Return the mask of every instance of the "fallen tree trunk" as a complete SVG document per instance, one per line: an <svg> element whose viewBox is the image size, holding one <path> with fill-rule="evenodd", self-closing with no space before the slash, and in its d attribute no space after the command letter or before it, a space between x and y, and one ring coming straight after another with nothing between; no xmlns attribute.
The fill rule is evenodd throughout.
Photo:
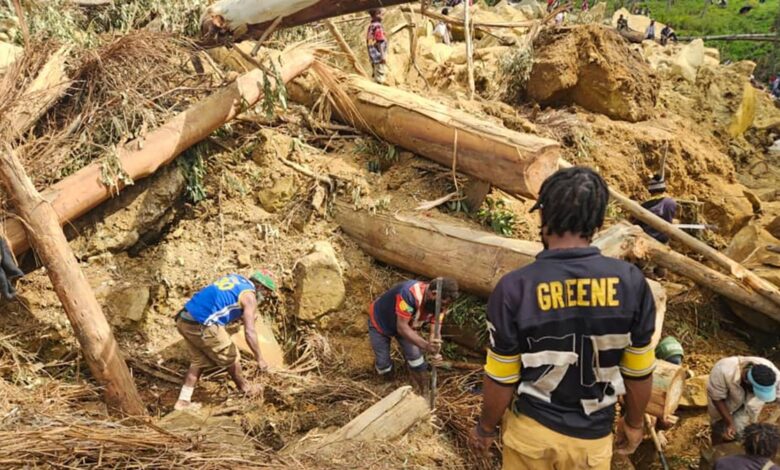
<svg viewBox="0 0 780 470"><path fill-rule="evenodd" d="M244 110L256 104L263 96L264 71L253 70L241 76L232 84L197 103L176 116L160 127L119 149L117 157L122 168L131 179L142 179L152 174L160 167L170 162L185 150L205 138L212 132ZM110 197L126 185L121 179L116 179L111 186L105 184L100 163L94 163L65 178L41 193L42 197L50 202L61 225L82 215ZM301 48L286 54L279 68L283 81L287 82L307 69L314 61L312 50ZM22 222L10 219L3 224L6 237L14 253L19 254L30 248Z"/></svg>
<svg viewBox="0 0 780 470"><path fill-rule="evenodd" d="M460 172L480 178L510 193L535 198L542 182L556 170L560 146L553 140L514 131L438 102L395 88L380 85L355 75L339 76L329 88L338 87L340 91L329 95L341 119L355 127ZM298 86L290 86L290 96L302 104L312 105L317 99L316 93ZM333 76L336 72L322 70L316 66L322 76Z"/></svg>
<svg viewBox="0 0 780 470"><path fill-rule="evenodd" d="M414 393L411 386L402 386L366 410L340 429L330 434L316 445L316 449L325 449L330 445L345 441L378 441L387 442L398 438L405 434L413 425L429 416L431 411L426 400L422 397Z"/></svg>
<svg viewBox="0 0 780 470"><path fill-rule="evenodd" d="M70 86L72 82L68 77L65 69L70 50L69 46L63 46L52 55L29 86L28 86L17 105L13 107L5 117L4 121L10 128L12 137L17 138L30 129L65 93Z"/></svg>
<svg viewBox="0 0 780 470"><path fill-rule="evenodd" d="M678 407L683 393L685 380L685 368L659 359L656 364L656 368L653 374L653 384L652 393L646 411L650 415L655 416L665 421L674 414Z"/></svg>
<svg viewBox="0 0 780 470"><path fill-rule="evenodd" d="M768 33L749 33L747 34L715 35L699 36L682 36L677 39L681 41L691 41L697 39L701 39L705 41L712 41L716 40L723 41L747 41L770 42L780 42L780 38L776 34Z"/></svg>
<svg viewBox="0 0 780 470"><path fill-rule="evenodd" d="M110 327L86 278L81 270L61 228L57 221L57 216L52 207L36 190L16 157L9 149L0 155L0 178L19 216L23 220L36 251L42 260L55 291L61 302L82 350L83 355L95 379L105 389L105 399L108 406L129 415L145 415L146 411L129 370Z"/></svg>
<svg viewBox="0 0 780 470"><path fill-rule="evenodd" d="M205 41L213 43L221 37L231 37L235 42L251 39L258 39L276 18L283 17L279 26L284 28L303 25L325 19L376 8L382 8L410 2L411 0L265 0L219 0L208 7L201 20L201 29Z"/></svg>
<svg viewBox="0 0 780 470"><path fill-rule="evenodd" d="M365 252L381 261L430 278L441 276L454 278L462 289L487 298L497 283L505 274L531 263L543 248L540 243L500 237L489 233L425 217L414 217L400 214L392 215L379 213L372 215L364 211L357 211L338 201L334 206L334 218L344 232L354 239ZM631 257L636 239L642 232L638 227L620 223L600 233L593 243L607 256L626 259ZM659 283L649 280L656 304L656 333L653 339L654 345L659 341L666 310L666 292Z"/></svg>

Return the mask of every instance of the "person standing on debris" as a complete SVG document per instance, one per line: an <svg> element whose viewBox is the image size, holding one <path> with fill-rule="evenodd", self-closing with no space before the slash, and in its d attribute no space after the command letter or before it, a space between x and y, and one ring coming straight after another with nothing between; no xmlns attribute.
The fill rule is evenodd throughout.
<svg viewBox="0 0 780 470"><path fill-rule="evenodd" d="M745 455L735 455L719 458L714 465L714 470L780 470L780 466L776 465L772 460L780 448L780 429L775 425L767 423L755 423L746 427L744 431L743 445L745 450Z"/></svg>
<svg viewBox="0 0 780 470"><path fill-rule="evenodd" d="M775 97L780 98L780 76L776 76L772 84L771 92Z"/></svg>
<svg viewBox="0 0 780 470"><path fill-rule="evenodd" d="M588 12L589 8L589 0L584 0L582 1L581 10L583 12Z"/></svg>
<svg viewBox="0 0 780 470"><path fill-rule="evenodd" d="M426 323L432 323L434 319L437 293L435 289L436 281L440 279L442 288L441 297L441 316L445 315L447 310L459 295L457 282L450 278L437 278L428 283L415 280L411 280L397 284L383 294L370 305L369 310L368 330L370 342L375 356L375 369L380 376L386 376L392 372L393 364L390 355L391 341L394 337L401 347L404 356L412 373L412 379L418 387L422 388L424 372L428 369L423 355L423 351L435 356L439 354L440 344L433 344L427 341L415 330L420 328Z"/></svg>
<svg viewBox="0 0 780 470"><path fill-rule="evenodd" d="M672 223L677 211L677 204L674 199L666 195L667 186L664 177L660 175L655 175L648 181L648 190L651 194L652 198L642 204L642 207L648 210L668 223ZM642 228L644 232L658 241L665 244L669 243L669 236L656 230L643 222L636 223Z"/></svg>
<svg viewBox="0 0 780 470"><path fill-rule="evenodd" d="M660 37L661 45L666 46L669 40L671 40L675 43L679 42L678 41L677 36L673 29L672 29L670 25L666 25L662 28Z"/></svg>
<svg viewBox="0 0 780 470"><path fill-rule="evenodd" d="M260 392L260 388L247 382L242 373L239 353L229 334L226 330L227 325L239 319L243 320L246 342L254 354L258 367L262 372L268 368L260 350L255 329L255 317L259 298L272 294L276 289L276 284L269 270L256 271L249 279L237 274L229 274L197 292L175 316L177 329L184 339L188 349L191 361L179 398L175 405L175 410L184 409L193 406L191 399L194 388L204 369L216 367L226 368L239 390L249 396L253 396Z"/></svg>
<svg viewBox="0 0 780 470"><path fill-rule="evenodd" d="M648 40L654 40L655 38L655 22L656 21L652 20L651 21L645 32L645 39Z"/></svg>
<svg viewBox="0 0 780 470"><path fill-rule="evenodd" d="M623 415L617 426L617 450L622 453L631 454L643 439L644 413L651 394L655 357L651 341L655 328L655 304L650 288L641 271L629 263L604 256L590 242L603 223L609 196L607 183L591 168L575 167L557 171L542 184L538 200L531 210L541 210L541 233L544 249L532 264L503 276L495 288L488 302L488 328L490 344L485 367L482 413L471 434L471 445L477 452L486 452L499 434L498 427L503 415L503 469L609 469L613 444L612 430L618 397L624 394Z"/></svg>
<svg viewBox="0 0 780 470"><path fill-rule="evenodd" d="M619 31L624 30L628 30L628 27L629 28L627 19L621 14L620 14L618 19L617 22L617 30Z"/></svg>
<svg viewBox="0 0 780 470"><path fill-rule="evenodd" d="M565 9L564 11L558 12L555 16L554 20L556 26L560 26L563 25L565 19L566 13Z"/></svg>
<svg viewBox="0 0 780 470"><path fill-rule="evenodd" d="M433 31L434 36L438 36L444 44L449 45L451 44L451 37L450 28L448 24L444 21L439 21L436 25ZM449 12L449 8L443 8L441 12L442 16L448 16Z"/></svg>
<svg viewBox="0 0 780 470"><path fill-rule="evenodd" d="M734 356L719 360L714 366L710 374L707 387L708 407L712 430L711 435L713 445L741 438L744 430L748 425L756 422L765 403L775 402L780 385L780 372L769 360L758 357L744 357Z"/></svg>
<svg viewBox="0 0 780 470"><path fill-rule="evenodd" d="M382 9L373 9L368 12L372 18L368 28L366 42L369 56L373 69L373 78L376 83L384 84L386 80L387 70L387 63L388 41L382 23Z"/></svg>

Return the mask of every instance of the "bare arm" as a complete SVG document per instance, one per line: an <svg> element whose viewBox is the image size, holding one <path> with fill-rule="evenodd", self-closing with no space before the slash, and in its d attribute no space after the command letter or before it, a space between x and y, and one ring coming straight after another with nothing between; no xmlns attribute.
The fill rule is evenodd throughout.
<svg viewBox="0 0 780 470"><path fill-rule="evenodd" d="M483 383L483 407L479 424L485 433L492 433L497 427L510 404L514 394L516 384L507 385L498 383L485 375Z"/></svg>
<svg viewBox="0 0 780 470"><path fill-rule="evenodd" d="M258 363L261 367L265 367L261 351L257 339L257 335L255 329L255 317L257 306L257 302L254 295L242 295L240 301L243 308L243 314L242 318L244 323L246 341L253 353Z"/></svg>
<svg viewBox="0 0 780 470"><path fill-rule="evenodd" d="M729 410L725 400L712 400L715 407L724 420L729 426L733 426L733 416Z"/></svg>
<svg viewBox="0 0 780 470"><path fill-rule="evenodd" d="M409 341L422 350L428 352L432 350L431 344L423 338L413 329L409 323L409 321L397 315L396 324L397 330L400 336Z"/></svg>
<svg viewBox="0 0 780 470"><path fill-rule="evenodd" d="M625 380L626 393L625 398L625 414L624 418L628 425L634 428L642 428L644 424L644 414L652 392L652 375L645 378L636 380L630 379Z"/></svg>

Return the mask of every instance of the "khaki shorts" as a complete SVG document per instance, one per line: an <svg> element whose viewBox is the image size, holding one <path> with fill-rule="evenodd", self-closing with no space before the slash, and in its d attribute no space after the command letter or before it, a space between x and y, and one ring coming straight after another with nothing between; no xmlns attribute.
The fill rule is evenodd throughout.
<svg viewBox="0 0 780 470"><path fill-rule="evenodd" d="M177 329L184 339L187 345L192 365L196 366L202 369L218 367L223 368L233 365L239 358L236 346L233 343L229 334L224 327L216 325L207 326L186 322L178 318L176 322Z"/></svg>
<svg viewBox="0 0 780 470"><path fill-rule="evenodd" d="M579 439L564 435L551 430L526 415L518 415L510 411L505 414L503 426L503 470L565 470L586 469L609 470L611 465L612 447L613 438L612 434L600 439Z"/></svg>
<svg viewBox="0 0 780 470"><path fill-rule="evenodd" d="M373 78L376 83L380 84L384 84L386 80L387 74L387 63L378 63L373 65Z"/></svg>

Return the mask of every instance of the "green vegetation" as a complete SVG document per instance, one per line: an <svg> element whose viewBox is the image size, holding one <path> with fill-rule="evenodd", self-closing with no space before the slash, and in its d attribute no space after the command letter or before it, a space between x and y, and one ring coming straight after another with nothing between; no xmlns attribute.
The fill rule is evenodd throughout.
<svg viewBox="0 0 780 470"><path fill-rule="evenodd" d="M506 206L506 202L502 199L495 199L491 197L487 197L483 205L477 213L476 216L480 223L491 228L496 233L506 237L510 237L514 234L517 223L517 215Z"/></svg>
<svg viewBox="0 0 780 470"><path fill-rule="evenodd" d="M459 327L476 331L478 335L477 339L480 345L486 345L488 340L487 319L487 305L484 301L477 297L469 294L463 294L452 305L447 315L447 321Z"/></svg>
<svg viewBox="0 0 780 470"><path fill-rule="evenodd" d="M756 0L729 0L726 7L718 7L718 0L710 3L705 0L650 0L633 2L625 0L608 0L608 10L613 11L624 6L630 9L632 5L649 8L652 17L662 23L672 25L679 36L695 36L774 32L780 35L780 0L766 0L763 4ZM717 47L721 52L721 59L734 61L751 60L757 63L756 77L765 81L775 73L780 73L780 49L775 43L767 42L732 41L706 41L707 47ZM751 6L752 10L740 16L739 9L745 6Z"/></svg>
<svg viewBox="0 0 780 470"><path fill-rule="evenodd" d="M365 157L369 159L368 164L369 171L376 173L380 173L389 169L391 165L399 160L399 153L397 149L394 145L387 143L383 141L371 138L361 138L355 143L354 153Z"/></svg>
<svg viewBox="0 0 780 470"><path fill-rule="evenodd" d="M197 203L205 199L207 195L204 180L206 172L203 156L207 153L206 143L199 143L187 150L177 161L186 181L186 192L188 200L193 203Z"/></svg>

